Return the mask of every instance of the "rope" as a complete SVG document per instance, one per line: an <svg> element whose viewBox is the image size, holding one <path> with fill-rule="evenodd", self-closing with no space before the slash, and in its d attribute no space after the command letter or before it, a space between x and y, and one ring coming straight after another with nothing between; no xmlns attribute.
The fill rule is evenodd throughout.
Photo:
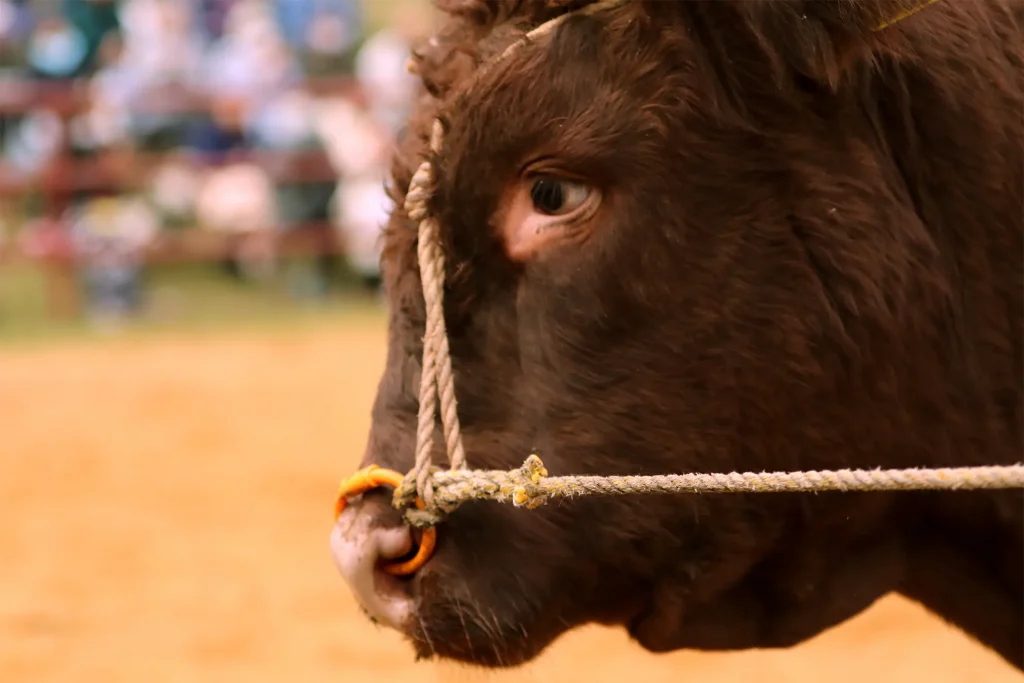
<svg viewBox="0 0 1024 683"><path fill-rule="evenodd" d="M699 473L639 476L568 476L550 477L540 458L532 454L519 469L508 470L431 470L430 481L436 509L410 510L407 518L417 526L429 526L443 520L445 510L451 510L466 502L477 500L490 500L533 509L548 503L555 498L569 498L587 495L611 495L685 493L758 493L779 492L961 490L1024 488L1024 465L941 468L876 469L848 469L832 471L778 472L712 474ZM397 490L396 499L403 503L403 493Z"/></svg>
<svg viewBox="0 0 1024 683"><path fill-rule="evenodd" d="M439 155L443 147L444 127L438 118L433 125L428 158L422 162L413 177L403 206L410 219L419 223L417 252L426 312L415 465L395 489L393 501L397 507L405 507L408 520L416 526L434 526L467 500L510 501L518 507L536 508L554 498L588 495L619 495L641 493L789 492L848 491L956 490L1024 487L1024 465L926 469L813 471L799 472L658 475L654 476L573 476L549 477L539 457L531 455L520 468L508 471L467 469L457 404L448 338L443 311L445 261L437 221L428 208L436 184L430 159ZM550 33L575 12L565 13L525 34L483 68L489 69L535 38ZM438 405L450 469L442 471L432 465L433 440ZM625 4L628 0L600 0L576 12L593 13ZM937 0L925 0L914 9L877 28L887 27ZM423 509L411 509L417 496L423 501Z"/></svg>
<svg viewBox="0 0 1024 683"><path fill-rule="evenodd" d="M1024 465L934 468L880 469L845 469L836 471L702 473L638 476L550 476L541 459L535 454L529 456L521 467L511 470L432 470L429 479L436 507L408 511L405 516L415 526L431 526L443 521L446 513L469 501L490 500L533 509L548 503L553 499L595 495L806 492L908 491L913 490L967 490L1024 488ZM395 500L404 505L404 492L398 489Z"/></svg>
<svg viewBox="0 0 1024 683"><path fill-rule="evenodd" d="M419 224L417 252L426 315L422 362L415 465L404 480L404 492L414 482L418 494L429 510L435 507L432 488L428 484L431 469L435 418L439 399L444 438L450 466L453 470L466 468L466 460L458 415L449 345L443 310L445 262L436 218L430 215L429 204L434 192L435 180L430 157L440 154L443 147L444 132L442 122L438 118L433 124L428 156L413 175L403 206L409 218ZM499 57L486 65L484 69L491 69L515 51L538 37L551 33L574 13L570 12L559 16L530 31L503 51ZM629 0L601 0L576 12L588 14L625 4Z"/></svg>
<svg viewBox="0 0 1024 683"><path fill-rule="evenodd" d="M923 0L900 12L893 17L882 22L873 29L876 32L888 28L905 19L915 14L929 6L939 1L937 0Z"/></svg>
<svg viewBox="0 0 1024 683"><path fill-rule="evenodd" d="M417 490L428 508L433 506L432 491L427 485L431 460L437 401L439 393L444 437L450 464L453 469L464 468L466 460L458 416L448 339L443 311L445 262L436 219L429 215L428 203L433 194L434 180L431 163L428 159L423 161L412 178L405 202L405 209L411 219L419 222L418 255L426 312L417 435L417 447L415 464L410 476L415 480ZM440 153L443 143L443 127L438 119L433 126L430 147L432 154Z"/></svg>

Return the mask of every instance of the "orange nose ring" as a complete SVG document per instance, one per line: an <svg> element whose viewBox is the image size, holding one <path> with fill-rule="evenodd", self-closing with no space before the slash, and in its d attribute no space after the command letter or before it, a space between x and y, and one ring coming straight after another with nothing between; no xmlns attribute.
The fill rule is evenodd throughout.
<svg viewBox="0 0 1024 683"><path fill-rule="evenodd" d="M383 469L375 465L371 465L356 472L341 483L335 506L335 522L340 517L350 498L385 485L398 488L405 476L393 470ZM423 567L432 555L436 545L436 528L428 527L422 530L422 537L414 557L404 562L382 564L381 568L389 574L401 576L411 575ZM418 496L415 502L417 508L422 509L426 506Z"/></svg>

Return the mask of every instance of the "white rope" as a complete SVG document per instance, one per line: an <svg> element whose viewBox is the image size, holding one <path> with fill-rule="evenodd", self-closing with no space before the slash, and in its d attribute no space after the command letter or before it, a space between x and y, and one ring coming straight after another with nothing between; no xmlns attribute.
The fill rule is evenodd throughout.
<svg viewBox="0 0 1024 683"><path fill-rule="evenodd" d="M520 468L509 470L432 470L429 479L434 507L421 510L409 510L405 515L415 526L429 526L437 523L463 503L475 500L490 500L532 509L548 503L554 498L571 498L588 495L751 493L794 492L828 492L939 490L952 491L990 489L1024 488L1024 465L935 468L875 469L847 469L830 471L698 473L641 476L635 475L617 476L575 475L550 477L538 455L531 455ZM401 487L394 495L398 505L406 505L413 491Z"/></svg>

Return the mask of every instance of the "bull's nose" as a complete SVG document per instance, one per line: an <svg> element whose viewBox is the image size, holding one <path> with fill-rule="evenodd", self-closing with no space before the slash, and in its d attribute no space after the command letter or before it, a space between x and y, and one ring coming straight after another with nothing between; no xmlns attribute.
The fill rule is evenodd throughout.
<svg viewBox="0 0 1024 683"><path fill-rule="evenodd" d="M413 616L413 601L406 588L406 583L382 570L380 563L398 559L409 554L415 546L411 533L380 499L364 496L351 502L342 513L331 533L330 546L335 563L356 600L372 619L386 626L402 630Z"/></svg>

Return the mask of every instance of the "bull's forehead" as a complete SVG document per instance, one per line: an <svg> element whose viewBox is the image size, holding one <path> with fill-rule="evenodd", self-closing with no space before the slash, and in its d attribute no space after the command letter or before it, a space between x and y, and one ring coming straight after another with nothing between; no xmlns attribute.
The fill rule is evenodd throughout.
<svg viewBox="0 0 1024 683"><path fill-rule="evenodd" d="M549 156L564 164L565 169L599 184L614 185L626 177L637 188L651 172L649 160L668 148L683 148L679 133L687 110L701 104L695 84L701 70L680 55L691 54L688 35L666 30L664 18L653 18L646 3L629 2L592 12L570 12L555 30L534 37L489 69L487 65L542 22L591 2L478 2L500 16L480 17L459 15L417 55L416 68L431 95L420 100L410 120L409 134L393 169L394 188L406 188L418 163L429 157L437 182L429 208L440 223L443 249L450 251L452 231L483 236L488 232L498 193L523 169L523 163ZM394 216L385 237L385 271L396 274L415 270L416 227L400 209ZM429 153L427 142L435 115L444 122L445 138L440 154ZM455 269L466 254L449 254L451 267Z"/></svg>
<svg viewBox="0 0 1024 683"><path fill-rule="evenodd" d="M539 27L521 17L511 18L498 25L479 41L474 68L460 75L442 107L453 128L467 127L485 115L501 111L507 116L518 115L517 124L527 125L541 114L567 114L593 100L601 84L622 90L637 79L636 61L656 49L654 45L640 46L637 33L622 30L638 12L634 7L611 6L600 12L574 12ZM542 33L530 30L554 27Z"/></svg>
<svg viewBox="0 0 1024 683"><path fill-rule="evenodd" d="M438 54L421 56L418 69L435 97L422 99L412 119L405 149L395 168L395 186L404 188L423 156L431 159L437 183L429 209L439 219L443 245L453 271L465 271L476 248L450 253L453 233L476 240L492 232L490 224L498 195L529 161L542 157L555 158L568 170L599 184L613 185L627 177L636 187L651 171L649 160L663 150L690 104L692 69L684 60L665 58L680 47L679 35L666 42L663 22L651 21L641 3L630 2L591 13L570 13L554 30L529 40L495 64L494 60L538 24L560 13L551 8L568 3L512 3L522 10L490 25L486 31L472 32L464 22L459 36L440 34L434 44ZM410 290L414 279L416 227L399 211L385 237L385 270L397 277L405 272ZM429 153L425 145L435 115L445 122L445 142L438 155ZM475 57L467 61L451 57L452 44L460 45L453 53ZM542 5L544 11L531 13L528 7ZM574 1L572 8L588 4Z"/></svg>
<svg viewBox="0 0 1024 683"><path fill-rule="evenodd" d="M666 67L650 67L662 61L653 56L659 51L653 40L645 44L643 31L622 31L622 8L591 15L572 15L555 30L523 45L490 67L487 63L465 78L444 103L441 115L446 123L445 145L438 158L439 196L443 201L448 190L457 192L463 203L481 200L497 192L532 159L550 156L569 166L565 170L606 182L613 166L618 173L628 166L630 157L665 134L663 107L651 106L669 92L662 77ZM521 29L497 34L482 55L493 60L523 35Z"/></svg>

